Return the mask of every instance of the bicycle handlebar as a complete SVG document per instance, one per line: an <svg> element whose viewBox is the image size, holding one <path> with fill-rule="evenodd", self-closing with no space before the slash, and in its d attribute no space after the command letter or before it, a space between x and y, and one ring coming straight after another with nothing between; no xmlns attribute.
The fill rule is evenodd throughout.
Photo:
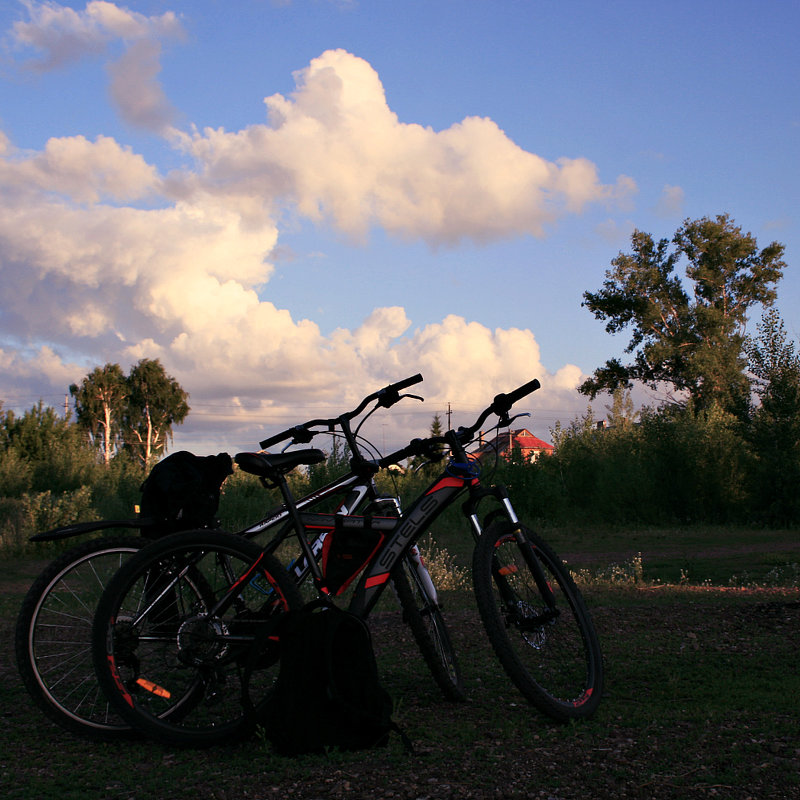
<svg viewBox="0 0 800 800"><path fill-rule="evenodd" d="M273 445L290 438L296 443L309 443L317 432L310 429L318 427L326 427L330 430L343 420L347 421L361 414L370 402L377 401L379 406L388 409L402 398L401 391L422 381L422 374L417 374L385 387L365 397L356 409L333 418L311 420L299 425L294 426L263 440L259 443L261 448L265 449Z"/></svg>
<svg viewBox="0 0 800 800"><path fill-rule="evenodd" d="M457 431L453 431L460 442L465 443L472 439L475 433L482 425L489 415L494 414L502 419L507 417L508 412L515 403L540 388L541 384L536 378L509 393L502 393L497 395L490 406L483 411L475 423L468 427L460 427ZM410 457L423 455L432 458L434 446L449 443L446 435L424 438L415 438L406 446L395 452L381 458L375 462L378 467L382 469Z"/></svg>
<svg viewBox="0 0 800 800"><path fill-rule="evenodd" d="M459 428L456 434L461 442L469 441L492 413L502 420L507 417L508 412L514 404L524 397L539 389L541 385L538 379L534 379L509 393L503 393L496 395L491 405L484 410L472 426Z"/></svg>
<svg viewBox="0 0 800 800"><path fill-rule="evenodd" d="M313 420L287 429L259 443L262 449L292 437L294 443L309 443L316 434L311 428L325 426L330 430L343 420L347 421L360 414L370 402L377 400L380 406L389 408L402 398L401 391L424 380L420 373L393 384L391 384L365 397L356 409L334 418ZM468 442L491 414L507 420L508 412L516 402L539 389L541 385L538 379L533 379L509 393L501 393L495 396L491 405L482 412L474 424L468 427L460 427L455 431L449 431L462 443ZM397 464L407 458L420 455L431 456L435 445L448 444L447 435L424 438L415 438L406 446L397 451L371 462L376 469L383 469L393 464Z"/></svg>
<svg viewBox="0 0 800 800"><path fill-rule="evenodd" d="M499 416L502 416L501 411L506 414L517 401L539 389L541 385L538 379L534 379L508 394L499 394L495 397L490 409Z"/></svg>

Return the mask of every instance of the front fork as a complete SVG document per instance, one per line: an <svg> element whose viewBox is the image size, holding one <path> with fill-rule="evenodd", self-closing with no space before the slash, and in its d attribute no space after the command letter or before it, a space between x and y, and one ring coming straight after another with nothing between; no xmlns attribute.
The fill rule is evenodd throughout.
<svg viewBox="0 0 800 800"><path fill-rule="evenodd" d="M483 534L484 528L478 516L478 504L488 496L498 502L500 507L493 510L486 518L486 528L497 518L503 516L511 523L511 532L535 581L538 590L547 608L557 615L555 596L535 548L526 535L512 504L505 486L499 485L470 491L470 498L464 503L463 510L469 521L476 542ZM497 560L493 558L492 571L494 581L507 607L516 602L516 596L502 572Z"/></svg>
<svg viewBox="0 0 800 800"><path fill-rule="evenodd" d="M473 536L476 542L483 533L484 527L478 516L478 506L485 498L490 498L496 501L500 506L492 511L486 518L486 527L499 516L505 516L511 523L514 529L515 537L520 544L528 542L521 528L520 523L512 504L505 486L501 485L487 487L470 487L468 500L462 506L463 513L469 519Z"/></svg>

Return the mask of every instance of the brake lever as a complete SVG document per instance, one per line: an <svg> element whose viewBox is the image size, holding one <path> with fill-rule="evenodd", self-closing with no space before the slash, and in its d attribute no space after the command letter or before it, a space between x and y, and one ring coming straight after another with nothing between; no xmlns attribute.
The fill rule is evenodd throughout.
<svg viewBox="0 0 800 800"><path fill-rule="evenodd" d="M409 398L418 400L424 402L424 398L420 396L411 394L404 394L402 395L396 392L391 392L380 396L378 400L378 406L387 409L394 405L404 398Z"/></svg>
<svg viewBox="0 0 800 800"><path fill-rule="evenodd" d="M301 426L297 426L294 431L294 435L289 442L283 449L282 452L294 445L301 444L307 444L312 441L317 432Z"/></svg>

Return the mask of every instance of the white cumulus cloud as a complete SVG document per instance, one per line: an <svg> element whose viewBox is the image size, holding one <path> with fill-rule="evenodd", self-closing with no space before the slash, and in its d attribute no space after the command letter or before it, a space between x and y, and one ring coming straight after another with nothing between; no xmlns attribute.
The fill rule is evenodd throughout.
<svg viewBox="0 0 800 800"><path fill-rule="evenodd" d="M372 226L379 226L398 236L424 240L433 245L453 245L467 239L483 242L521 235L545 236L546 227L565 213L580 213L588 204L619 201L636 189L632 179L622 175L613 186L600 183L595 164L583 158L548 161L517 146L491 119L470 117L442 131L400 121L388 105L380 78L368 62L341 49L324 53L296 75L297 90L288 98L278 94L267 97L268 124L257 124L236 132L210 128L194 135L185 145L198 161L205 180L238 193L267 196L294 204L300 213L316 221L327 221L355 238L364 237Z"/></svg>
<svg viewBox="0 0 800 800"><path fill-rule="evenodd" d="M232 418L245 420L255 412L291 415L300 397L345 408L365 392L420 370L426 378L421 391L431 404L455 400L468 407L484 406L496 394L539 376L553 406L575 391L581 371L570 364L549 375L531 330L491 328L456 315L415 327L402 305L377 308L357 326L324 334L313 320L299 319L270 301L271 254L279 249L281 218L290 210L359 239L375 227L438 247L527 235L540 236L564 214L580 212L587 204L614 202L633 190L629 178L603 185L594 164L582 158L549 161L516 145L492 119L469 117L442 131L400 122L388 105L379 76L366 61L339 49L323 53L297 75L297 90L288 97L274 94L266 98L267 121L238 130L168 131L169 140L194 159L193 165L165 176L142 156L110 137L53 136L40 151L20 150L0 131L0 362L4 369L0 390L37 383L63 390L96 365L116 361L126 368L140 358L159 358L192 395L193 425L202 424L204 403L217 398ZM98 0L78 12L52 3L27 3L31 22L16 25L16 41L40 51L39 69L52 69L89 54L105 53L113 40L125 42L123 58L112 67L112 89L125 117L164 133L173 108L157 84L159 41L181 31L175 16L147 17Z"/></svg>
<svg viewBox="0 0 800 800"><path fill-rule="evenodd" d="M112 80L111 95L123 118L129 123L162 132L174 121L176 114L157 80L160 69L161 41L184 38L183 28L177 16L172 12L150 17L118 6L106 0L92 0L80 11L54 3L24 0L29 19L16 22L11 31L13 40L19 48L33 50L39 54L26 62L29 67L38 72L47 72L90 57L107 59ZM123 54L117 59L111 54L114 43L123 43Z"/></svg>

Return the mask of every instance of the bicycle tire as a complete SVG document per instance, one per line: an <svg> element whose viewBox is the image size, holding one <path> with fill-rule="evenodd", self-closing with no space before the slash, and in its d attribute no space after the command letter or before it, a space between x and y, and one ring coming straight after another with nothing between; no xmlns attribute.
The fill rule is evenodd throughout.
<svg viewBox="0 0 800 800"><path fill-rule="evenodd" d="M52 561L33 582L22 603L15 626L15 652L18 669L25 688L40 710L52 721L71 733L99 740L112 740L131 734L131 729L110 707L97 682L91 654L91 636L94 613L102 591L110 578L127 558L143 547L149 540L137 537L91 539L74 547Z"/></svg>
<svg viewBox="0 0 800 800"><path fill-rule="evenodd" d="M233 534L200 530L176 534L157 541L129 558L109 584L98 605L93 628L93 658L98 680L114 709L133 728L168 746L203 747L237 740L251 732L256 722L252 708L243 701L255 698L256 709L271 691L278 668L278 644L266 639L259 670L252 670L251 651L259 631L277 614L302 605L301 595L280 564L253 542ZM238 590L233 606L218 614L212 613L214 604L256 559L261 559L258 573Z"/></svg>
<svg viewBox="0 0 800 800"><path fill-rule="evenodd" d="M431 598L408 560L404 558L392 573L391 579L401 606L404 622L409 626L423 658L435 681L446 699L457 702L466 700L466 695L457 657L439 604Z"/></svg>
<svg viewBox="0 0 800 800"><path fill-rule="evenodd" d="M454 702L464 701L466 696L459 664L440 605L430 595L417 573L409 556L405 556L393 572L391 578L402 612L404 623L408 625L424 660L445 698ZM367 511L388 516L399 516L398 502L392 497L383 496L378 498L368 506Z"/></svg>
<svg viewBox="0 0 800 800"><path fill-rule="evenodd" d="M507 675L527 699L542 712L560 722L591 716L598 707L603 692L603 663L600 643L592 620L581 594L563 563L548 545L526 527L520 526L519 530L524 538L519 538L511 522L498 520L487 527L479 539L473 558L473 580L477 605L488 637ZM551 610L542 593L552 592L556 611Z"/></svg>

